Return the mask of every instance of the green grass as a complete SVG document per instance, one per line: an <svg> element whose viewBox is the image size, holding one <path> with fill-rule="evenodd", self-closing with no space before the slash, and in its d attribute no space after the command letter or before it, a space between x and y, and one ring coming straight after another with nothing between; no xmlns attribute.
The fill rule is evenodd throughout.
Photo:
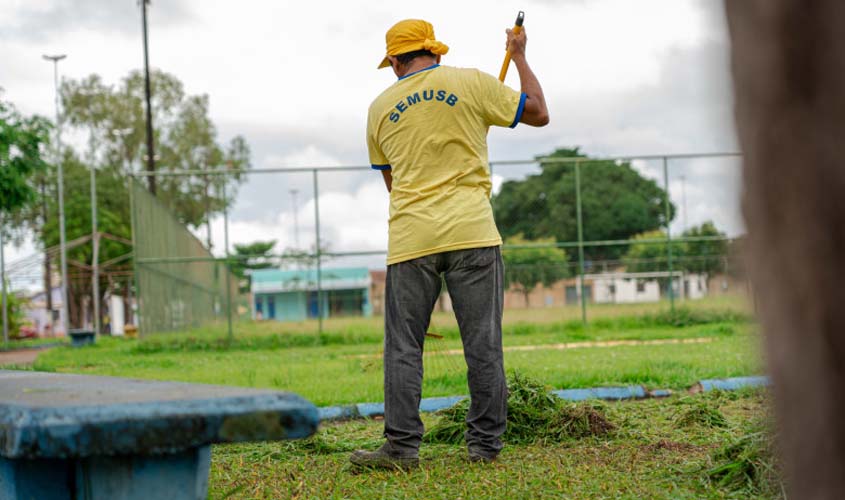
<svg viewBox="0 0 845 500"><path fill-rule="evenodd" d="M574 438L523 445L507 444L498 461L490 465L465 463L463 444L422 444L420 469L409 472L360 472L348 463L349 452L358 448L373 449L381 444L382 422L369 420L327 425L312 439L293 442L214 446L210 484L210 498L378 498L415 499L490 498L524 499L547 498L589 499L596 498L649 499L722 499L777 498L777 486L768 483L752 486L745 484L724 484L707 473L722 463L714 459L716 451L740 438L750 418L763 412L766 396L760 391L748 391L727 398L717 394L694 396L724 414L728 427L715 429L696 426L679 430L667 409L675 400L655 400L605 405L604 410L618 427L613 433L598 437ZM423 418L427 426L432 426L439 417L428 415Z"/></svg>
<svg viewBox="0 0 845 500"><path fill-rule="evenodd" d="M320 405L382 400L381 332L354 333L354 338L378 337L378 342L345 340L319 343L320 338L345 339L343 332L328 331L324 336L304 333L251 333L228 345L213 333L182 335L139 341L115 338L101 338L95 346L80 348L56 348L39 356L33 367L38 370L122 376L292 390ZM700 379L746 375L760 373L753 325L741 320L728 321L716 315L715 322L679 327L666 326L658 320L646 321L641 318L618 318L584 328L581 324L521 333L505 332L505 366L557 388L569 388L637 384L653 388L685 389ZM445 332L443 340L428 340L425 361L424 397L467 394L465 369L458 332ZM560 350L542 346L555 343L624 340L647 340L706 338L708 343L585 347ZM506 351L510 346L541 346L534 350ZM284 341L286 337L309 340Z"/></svg>
<svg viewBox="0 0 845 500"><path fill-rule="evenodd" d="M210 498L639 498L718 499L777 498L780 488L770 454L759 452L768 435L757 433L753 425L765 412L765 394L757 390L602 405L598 407L614 427L610 434L579 437L560 433L556 439L523 439L508 443L497 464L465 464L463 444L425 443L421 451L422 467L415 472L358 472L348 465L348 453L357 448L376 448L381 442L382 422L369 420L324 425L315 437L302 441L214 446L210 479ZM508 371L517 371L549 387L564 388L635 384L682 391L700 379L758 374L761 367L756 329L743 302L721 298L688 303L673 314L666 313L666 304L590 307L591 324L582 326L577 307L506 312L504 324L505 364ZM102 338L93 346L81 348L60 347L41 354L33 368L43 370L294 390L319 405L382 400L382 327L380 318L344 318L325 321L325 332L318 336L315 323L238 322L234 342L226 338L225 325L213 325L188 332L139 340ZM468 393L458 330L451 314L436 313L430 329L445 338L427 341L423 397ZM428 429L441 420L437 415L424 415ZM642 341L634 345L600 345L611 341ZM558 349L556 344L580 343L578 348ZM460 435L459 425L452 425L451 434Z"/></svg>
<svg viewBox="0 0 845 500"><path fill-rule="evenodd" d="M0 343L0 352L12 351L16 350L50 346L55 345L67 345L70 341L65 337L55 337L53 338L16 339L10 339L8 344Z"/></svg>
<svg viewBox="0 0 845 500"><path fill-rule="evenodd" d="M607 419L604 403L591 401L575 403L568 403L549 392L549 388L540 382L526 377L517 372L508 377L507 420L507 430L502 437L503 441L513 444L533 444L538 442L557 443L570 439L606 435L615 430L615 425ZM466 419L469 409L469 399L464 399L456 405L438 412L438 422L423 435L423 441L429 443L460 444L464 442L464 432L466 428Z"/></svg>

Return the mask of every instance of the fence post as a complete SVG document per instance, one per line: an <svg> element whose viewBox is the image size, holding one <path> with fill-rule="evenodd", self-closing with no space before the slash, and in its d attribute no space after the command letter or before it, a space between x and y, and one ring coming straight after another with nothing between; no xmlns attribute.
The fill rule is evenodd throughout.
<svg viewBox="0 0 845 500"><path fill-rule="evenodd" d="M100 336L100 304L99 281L99 237L97 211L96 174L95 166L92 161L90 168L90 197L92 221L92 295L93 317L93 329L96 336Z"/></svg>
<svg viewBox="0 0 845 500"><path fill-rule="evenodd" d="M582 321L585 326L587 323L586 302L585 291L584 268L584 256L582 210L580 171L580 162L576 160L575 165L576 197L577 220L578 238L579 266L578 295L580 299Z"/></svg>
<svg viewBox="0 0 845 500"><path fill-rule="evenodd" d="M4 252L5 241L3 240L4 222L2 217L0 217L0 282L2 282L2 330L4 346L8 347L9 340L8 331L8 312L7 295L6 278Z"/></svg>
<svg viewBox="0 0 845 500"><path fill-rule="evenodd" d="M316 168L312 170L313 178L313 183L315 214L315 240L316 246L315 253L316 253L317 295L318 334L322 334L323 330L322 286L321 279L321 252L320 229L319 195L318 178L318 171Z"/></svg>
<svg viewBox="0 0 845 500"><path fill-rule="evenodd" d="M670 300L670 308L673 313L675 309L674 290L674 277L672 243L670 225L671 220L669 194L668 167L668 158L663 156L663 170L665 197L664 202L666 225L666 231L667 253L669 276L669 287L668 291ZM681 282L680 286L684 286Z"/></svg>
<svg viewBox="0 0 845 500"><path fill-rule="evenodd" d="M224 266L226 294L227 322L227 333L229 341L233 341L232 307L231 286L230 277L231 271L230 266L231 264L229 250L228 212L228 199L226 185L228 179L224 177L223 182L224 224L224 252L226 265Z"/></svg>
<svg viewBox="0 0 845 500"><path fill-rule="evenodd" d="M139 271L140 265L138 261L138 248L136 236L137 229L136 198L134 192L138 181L131 173L128 182L129 187L130 207L131 236L133 256L133 279L130 283L130 287L134 284L135 288L134 301L130 301L130 318L134 321L132 308L133 302L138 316L137 333L139 338L143 337L144 330L143 326L144 320L141 309L140 278Z"/></svg>

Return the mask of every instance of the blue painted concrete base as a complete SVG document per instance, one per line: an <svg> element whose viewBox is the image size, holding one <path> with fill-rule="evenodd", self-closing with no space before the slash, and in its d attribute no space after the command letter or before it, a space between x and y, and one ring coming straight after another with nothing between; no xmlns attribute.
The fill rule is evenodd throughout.
<svg viewBox="0 0 845 500"><path fill-rule="evenodd" d="M139 456L98 456L70 459L11 459L0 457L0 499L68 500L81 498L95 500L143 500L154 499L195 500L207 498L211 450L207 445L174 454Z"/></svg>
<svg viewBox="0 0 845 500"><path fill-rule="evenodd" d="M767 387L770 383L769 377L763 376L750 376L748 377L739 377L723 379L709 379L701 380L690 389L691 393L705 392L715 390L731 391L751 387Z"/></svg>
<svg viewBox="0 0 845 500"><path fill-rule="evenodd" d="M568 401L582 401L594 399L617 401L648 398L662 398L671 396L673 391L666 389L657 389L649 391L640 385L619 387L603 387L583 389L569 389L552 391L556 396ZM384 412L384 403L358 403L354 404L318 408L320 420L325 421L383 416ZM746 387L761 387L769 385L770 381L767 376L752 376L725 379L701 380L689 390L693 393L714 390L735 390ZM465 396L425 398L421 400L419 410L423 412L435 412L452 406L466 398Z"/></svg>
<svg viewBox="0 0 845 500"><path fill-rule="evenodd" d="M71 338L71 345L74 347L81 347L94 344L95 340L95 335L94 331L90 330L78 329L73 329L69 331L69 335Z"/></svg>

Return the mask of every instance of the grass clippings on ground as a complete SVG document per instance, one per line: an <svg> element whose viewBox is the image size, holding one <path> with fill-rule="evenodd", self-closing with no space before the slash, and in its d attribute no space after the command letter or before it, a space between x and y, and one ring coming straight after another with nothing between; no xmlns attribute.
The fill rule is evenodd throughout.
<svg viewBox="0 0 845 500"><path fill-rule="evenodd" d="M699 398L686 397L681 399L676 403L678 408L675 412L674 421L675 425L680 428L684 428L696 425L712 428L724 428L728 426L728 421L719 409L717 405L711 400Z"/></svg>
<svg viewBox="0 0 845 500"><path fill-rule="evenodd" d="M743 391L733 396L702 394L691 396L717 404L730 425L716 433L712 428L697 425L682 429L675 426L672 412L678 397L606 404L605 413L618 429L604 436L520 444L507 443L497 461L490 465L466 463L466 444L424 444L420 450L421 468L408 472L370 471L363 473L349 464L350 449L376 449L383 441L383 421L359 420L323 425L313 443L305 441L214 446L210 482L210 498L265 499L307 498L474 499L536 499L551 498L574 499L601 499L605 498L687 500L716 499L775 499L780 497L777 483L752 487L746 483L724 484L707 476L706 472L715 466L714 455L746 432L750 422L765 411L766 400L763 391ZM430 429L441 419L438 415L425 414L422 419Z"/></svg>
<svg viewBox="0 0 845 500"><path fill-rule="evenodd" d="M508 378L508 406L507 429L502 439L506 444L527 444L546 441L556 442L593 436L603 436L614 430L615 426L610 422L605 414L603 404L596 401L577 403L568 403L549 392L551 388L516 372ZM424 435L424 441L429 443L458 444L463 443L466 417L469 407L469 400L464 400L454 406L438 413L439 421Z"/></svg>
<svg viewBox="0 0 845 500"><path fill-rule="evenodd" d="M783 490L780 471L774 450L774 439L769 426L765 419L757 418L738 435L733 436L726 444L715 451L712 456L715 465L706 471L708 478L721 487L736 491L748 491L757 494L774 496L780 494Z"/></svg>

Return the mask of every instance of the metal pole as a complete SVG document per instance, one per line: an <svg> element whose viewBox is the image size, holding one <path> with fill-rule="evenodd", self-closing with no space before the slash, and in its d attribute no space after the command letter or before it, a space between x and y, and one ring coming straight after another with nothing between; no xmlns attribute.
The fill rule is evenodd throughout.
<svg viewBox="0 0 845 500"><path fill-rule="evenodd" d="M680 178L681 182L682 195L683 213L683 223L682 232L688 229L688 222L687 215L688 217L687 208L687 202L685 188L685 176L682 175Z"/></svg>
<svg viewBox="0 0 845 500"><path fill-rule="evenodd" d="M134 317L132 309L132 303L130 303L130 316L133 320L133 324L138 328L137 332L138 338L142 337L144 331L143 326L144 321L141 308L141 301L139 272L140 266L138 255L138 247L136 235L137 231L136 196L134 192L136 188L136 179L130 176L128 180L130 203L130 213L131 235L133 254L133 279L130 287L133 283L136 288L134 295L134 303L138 318L137 324L134 321ZM140 182L137 188L141 189Z"/></svg>
<svg viewBox="0 0 845 500"><path fill-rule="evenodd" d="M581 304L581 311L582 321L586 326L587 322L586 305L584 274L584 250L583 231L582 208L581 192L580 171L580 162L575 162L576 195L577 223L578 237L579 265L579 296Z"/></svg>
<svg viewBox="0 0 845 500"><path fill-rule="evenodd" d="M61 154L61 125L59 109L59 97L58 62L67 56L62 54L51 56L45 55L41 56L46 60L52 61L54 66L55 109L56 119L56 128L55 153L57 166L58 182L59 226L60 236L60 258L62 281L61 285L62 301L62 313L63 317L61 320L65 335L68 335L70 322L69 315L68 286L67 261L66 250L66 229L64 207L64 201L63 164Z"/></svg>
<svg viewBox="0 0 845 500"><path fill-rule="evenodd" d="M667 254L669 275L669 288L668 292L670 300L670 308L673 313L675 309L674 290L673 291L674 283L673 260L672 243L670 225L670 220L671 216L670 211L669 192L668 169L668 158L663 156L663 170L665 195L664 204L665 214Z"/></svg>
<svg viewBox="0 0 845 500"><path fill-rule="evenodd" d="M50 254L47 250L46 240L47 210L46 206L47 202L46 195L46 181L43 177L40 182L41 206L42 238L45 247L44 256L44 275L43 277L44 283L47 317L47 322L44 326L45 331L49 327L50 336L55 337L55 329L53 319L52 283Z"/></svg>
<svg viewBox="0 0 845 500"><path fill-rule="evenodd" d="M4 345L8 346L9 339L8 330L8 314L7 295L6 278L4 254L4 248L5 242L3 239L3 235L4 227L2 218L0 218L0 281L2 281L2 328Z"/></svg>
<svg viewBox="0 0 845 500"><path fill-rule="evenodd" d="M155 169L155 163L154 142L152 118L151 103L151 88L149 68L148 45L147 10L147 5L150 0L140 0L142 7L142 15L144 60L145 84L146 116L146 130L147 152L147 169L150 174L154 173ZM149 190L154 196L156 193L156 179L155 175L148 175Z"/></svg>
<svg viewBox="0 0 845 500"><path fill-rule="evenodd" d="M225 275L226 297L227 319L227 332L229 341L233 340L232 298L231 296L230 267L231 263L229 249L228 211L228 205L226 185L225 180L222 185L223 192L224 212L224 251L226 258Z"/></svg>
<svg viewBox="0 0 845 500"><path fill-rule="evenodd" d="M299 230L297 208L297 199L298 189L291 189L290 192L292 196L293 207L294 225L295 248L299 249Z"/></svg>
<svg viewBox="0 0 845 500"><path fill-rule="evenodd" d="M99 238L97 212L96 177L96 170L92 162L90 170L91 205L92 221L92 243L93 247L92 260L92 285L93 321L93 327L95 335L100 335L100 312L99 275Z"/></svg>
<svg viewBox="0 0 845 500"><path fill-rule="evenodd" d="M320 230L319 192L318 181L318 170L312 170L313 178L313 186L315 205L315 230L317 279L317 302L318 324L318 333L322 334L323 328L322 288L321 277L321 253Z"/></svg>

